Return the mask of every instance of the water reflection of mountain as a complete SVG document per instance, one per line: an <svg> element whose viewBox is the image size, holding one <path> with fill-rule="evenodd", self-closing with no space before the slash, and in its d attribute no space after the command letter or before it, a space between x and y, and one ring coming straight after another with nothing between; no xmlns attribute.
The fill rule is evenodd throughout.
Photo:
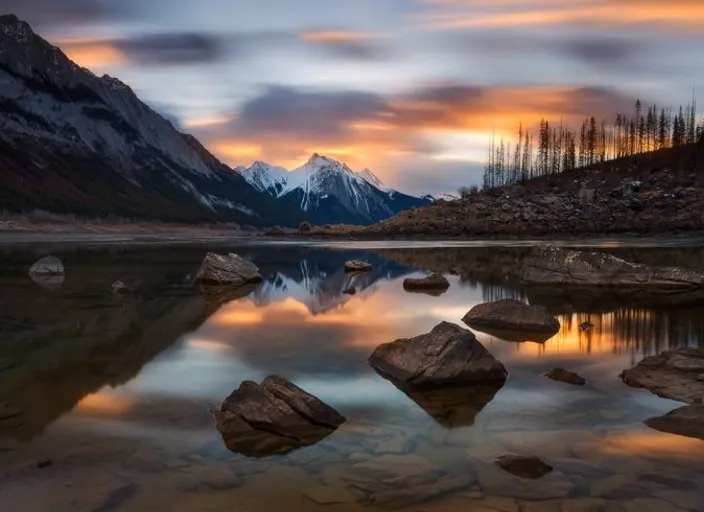
<svg viewBox="0 0 704 512"><path fill-rule="evenodd" d="M173 344L184 332L196 328L219 305L205 300L187 277L194 269L190 263L158 258L141 261L139 265L130 264L131 258L122 258L119 252L114 254L101 253L100 257L80 262L74 259L68 268L65 281L59 289L47 290L20 273L0 276L3 292L0 298L0 374L0 403L5 405L5 418L0 420L0 435L29 439L41 433L48 424L75 406L81 399L107 385L114 386L124 383L136 376L146 363ZM110 285L119 277L136 291L121 296L112 295ZM8 262L9 267L23 268L22 262Z"/></svg>
<svg viewBox="0 0 704 512"><path fill-rule="evenodd" d="M252 259L259 267L266 280L250 297L257 307L265 307L270 304L292 298L306 305L311 314L315 315L327 312L344 304L350 297L343 294L346 289L353 288L363 296L374 292L379 281L396 279L413 271L409 267L364 251L341 251L299 247L297 248L275 248L270 251L252 253ZM344 272L344 263L351 259L362 259L372 264L372 271L361 274L348 274Z"/></svg>

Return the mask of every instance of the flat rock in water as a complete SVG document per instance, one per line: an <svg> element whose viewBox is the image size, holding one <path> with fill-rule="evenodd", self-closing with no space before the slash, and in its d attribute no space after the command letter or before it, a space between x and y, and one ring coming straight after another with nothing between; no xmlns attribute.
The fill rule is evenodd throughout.
<svg viewBox="0 0 704 512"><path fill-rule="evenodd" d="M506 455L498 458L495 462L497 465L506 471L522 478L533 479L537 479L542 477L549 473L553 470L553 467L536 457L531 457L512 455Z"/></svg>
<svg viewBox="0 0 704 512"><path fill-rule="evenodd" d="M481 330L485 328L532 333L539 333L547 335L553 335L560 331L560 322L551 315L545 307L541 306L529 305L521 301L513 299L504 299L475 306L466 314L463 320L468 326Z"/></svg>
<svg viewBox="0 0 704 512"><path fill-rule="evenodd" d="M664 432L688 437L697 438L704 440L704 405L692 405L690 406L684 406L662 416L649 419L644 423L652 428Z"/></svg>
<svg viewBox="0 0 704 512"><path fill-rule="evenodd" d="M332 408L284 378L276 376L270 376L259 385L251 381L245 381L224 401L216 415L218 429L222 435L229 449L251 456L263 456L286 453L298 448L311 445L326 437L347 420Z"/></svg>
<svg viewBox="0 0 704 512"><path fill-rule="evenodd" d="M35 276L42 276L63 275L65 271L63 264L57 257L51 255L42 258L32 265L29 270L29 274Z"/></svg>
<svg viewBox="0 0 704 512"><path fill-rule="evenodd" d="M261 282L263 279L257 266L234 253L223 255L212 253L207 253L196 276L197 280L203 283L210 284L227 284L236 286L241 285Z"/></svg>
<svg viewBox="0 0 704 512"><path fill-rule="evenodd" d="M548 245L536 248L525 264L523 278L524 282L530 284L561 284L599 286L657 287L677 289L701 288L704 284L704 272L673 267L656 267L629 262L607 253L580 251Z"/></svg>
<svg viewBox="0 0 704 512"><path fill-rule="evenodd" d="M450 283L444 276L437 274L433 274L424 278L408 278L403 281L403 286L406 291L445 291L450 288Z"/></svg>
<svg viewBox="0 0 704 512"><path fill-rule="evenodd" d="M700 403L704 397L704 349L689 347L684 347L671 351L662 352L658 355L647 357L637 364L634 368L622 371L621 377L626 384L633 387L644 388L659 396L692 404Z"/></svg>
<svg viewBox="0 0 704 512"><path fill-rule="evenodd" d="M507 377L507 371L503 364L494 358L470 331L448 322L442 322L428 333L409 339L400 339L378 346L369 358L370 364L379 372L402 388L416 389L450 387L459 387L463 385L494 382L503 383Z"/></svg>
<svg viewBox="0 0 704 512"><path fill-rule="evenodd" d="M545 376L552 380L566 383L579 386L583 386L586 382L584 378L573 372L571 372L561 368L556 368L545 374Z"/></svg>
<svg viewBox="0 0 704 512"><path fill-rule="evenodd" d="M366 272L371 270L372 266L370 263L359 260L350 260L345 263L345 272Z"/></svg>

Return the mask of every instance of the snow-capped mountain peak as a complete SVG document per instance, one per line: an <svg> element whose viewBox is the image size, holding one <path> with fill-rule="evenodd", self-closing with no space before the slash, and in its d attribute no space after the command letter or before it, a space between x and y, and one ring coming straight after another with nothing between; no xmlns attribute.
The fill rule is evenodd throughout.
<svg viewBox="0 0 704 512"><path fill-rule="evenodd" d="M404 209L427 204L427 200L404 195L392 189L386 188L378 177L368 169L356 173L346 164L330 157L314 153L303 165L289 172L262 162L256 162L241 174L257 189L266 192L276 197L293 202L307 214L311 220L326 223L357 223L366 224L383 219Z"/></svg>

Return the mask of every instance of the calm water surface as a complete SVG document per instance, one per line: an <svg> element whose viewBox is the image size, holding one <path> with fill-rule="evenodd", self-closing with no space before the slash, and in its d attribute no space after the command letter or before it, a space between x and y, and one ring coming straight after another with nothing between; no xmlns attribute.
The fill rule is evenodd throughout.
<svg viewBox="0 0 704 512"><path fill-rule="evenodd" d="M237 247L52 247L0 248L0 509L10 511L343 511L396 509L407 511L704 511L704 441L649 430L642 422L683 405L625 386L617 375L649 354L683 345L704 346L704 303L696 301L674 304L647 297L571 294L559 289L536 292L522 288L518 275L528 247L386 247L382 244L332 246L252 245ZM547 305L563 325L560 333L543 344L511 342L477 332L478 339L509 369L510 377L503 389L468 400L451 396L408 396L372 371L365 361L378 344L427 332L442 320L457 322L475 304L509 296ZM226 449L210 412L245 379L259 381L272 373L286 377L341 411L349 421L320 443L284 455L250 458ZM206 250L237 252L256 262L267 280L244 297L203 295L192 280ZM704 268L704 250L697 247L610 247L605 249L638 261ZM496 457L510 453L539 456L556 469L538 481L516 478L492 464ZM438 297L403 292L403 278L458 267L448 292ZM33 260L50 252L62 258L68 270L64 280L32 281L25 272ZM581 388L550 381L541 374L559 365L583 375L589 383ZM375 270L362 276L346 277L341 265L350 257L372 261ZM111 294L110 284L120 278L134 291L122 297ZM590 334L577 329L584 320L596 325ZM341 293L352 285L359 291L352 298ZM442 481L463 482L443 491Z"/></svg>

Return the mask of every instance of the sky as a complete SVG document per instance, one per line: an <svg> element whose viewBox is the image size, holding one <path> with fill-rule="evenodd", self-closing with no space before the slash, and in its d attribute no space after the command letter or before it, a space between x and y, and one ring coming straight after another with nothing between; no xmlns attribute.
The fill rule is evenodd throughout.
<svg viewBox="0 0 704 512"><path fill-rule="evenodd" d="M610 119L617 111L632 112L636 98L663 106L684 104L704 88L704 0L125 0L0 0L0 14L15 13L79 64L98 74L107 73L130 85L142 100L171 120L182 131L194 134L220 159L231 166L250 165L255 159L294 169L316 151L346 162L355 170L371 168L386 184L414 194L453 192L460 186L479 183L491 133L511 137L520 123L533 127L542 118L572 124L589 115Z"/></svg>

